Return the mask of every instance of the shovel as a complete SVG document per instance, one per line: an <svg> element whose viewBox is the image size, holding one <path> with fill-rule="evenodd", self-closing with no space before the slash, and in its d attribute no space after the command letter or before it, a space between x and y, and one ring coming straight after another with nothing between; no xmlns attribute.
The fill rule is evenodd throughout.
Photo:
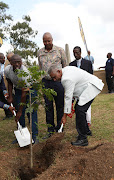
<svg viewBox="0 0 114 180"><path fill-rule="evenodd" d="M18 142L19 146L22 147L26 146L30 144L31 144L30 137L30 133L27 127L23 128L22 127L19 122L20 121L17 122L18 130L14 131L14 133ZM14 116L16 116L16 112L14 110L13 113L14 111ZM13 106L13 104L11 103L12 108ZM34 143L33 139L32 142L33 143Z"/></svg>
<svg viewBox="0 0 114 180"><path fill-rule="evenodd" d="M62 133L63 125L63 124L62 122L60 129L59 128L58 133Z"/></svg>

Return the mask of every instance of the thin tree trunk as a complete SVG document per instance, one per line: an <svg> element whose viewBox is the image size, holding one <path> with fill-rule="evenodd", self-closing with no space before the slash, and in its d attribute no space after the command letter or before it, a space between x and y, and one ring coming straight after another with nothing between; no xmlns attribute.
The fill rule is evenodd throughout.
<svg viewBox="0 0 114 180"><path fill-rule="evenodd" d="M30 149L30 166L32 170L33 167L33 155L32 142L32 113L30 112L30 142L31 140ZM31 110L31 91L29 90L30 106L30 110Z"/></svg>

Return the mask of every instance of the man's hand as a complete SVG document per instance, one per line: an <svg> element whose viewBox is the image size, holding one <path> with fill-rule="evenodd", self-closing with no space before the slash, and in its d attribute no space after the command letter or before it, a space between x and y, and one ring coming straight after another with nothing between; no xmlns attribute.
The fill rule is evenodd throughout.
<svg viewBox="0 0 114 180"><path fill-rule="evenodd" d="M22 114L22 111L18 111L15 118L15 121L18 122Z"/></svg>
<svg viewBox="0 0 114 180"><path fill-rule="evenodd" d="M13 98L12 97L8 97L7 100L10 105L13 101Z"/></svg>
<svg viewBox="0 0 114 180"><path fill-rule="evenodd" d="M12 111L15 111L15 107L9 106L9 110L10 110L13 115L15 113Z"/></svg>
<svg viewBox="0 0 114 180"><path fill-rule="evenodd" d="M5 93L4 95L7 100L9 96L8 93Z"/></svg>
<svg viewBox="0 0 114 180"><path fill-rule="evenodd" d="M63 123L64 126L66 123L67 118L67 114L65 112L61 120L61 125Z"/></svg>

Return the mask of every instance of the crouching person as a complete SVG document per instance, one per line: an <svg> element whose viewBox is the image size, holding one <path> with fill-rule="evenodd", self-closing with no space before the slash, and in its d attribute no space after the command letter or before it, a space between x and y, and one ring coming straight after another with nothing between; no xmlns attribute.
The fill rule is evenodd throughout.
<svg viewBox="0 0 114 180"><path fill-rule="evenodd" d="M29 77L18 77L17 72L18 69L22 70L26 72L28 72L27 68L23 65L22 64L22 60L20 56L15 54L15 55L12 56L10 60L11 63L12 64L6 67L4 72L7 80L8 82L8 90L9 96L8 101L9 103L13 103L12 89L13 90L14 88L15 93L14 97L15 107L17 111L15 119L16 122L19 121L22 127L25 127L25 112L26 106L23 104L27 104L29 98L28 91L27 92L26 88L19 86L19 82L20 83L24 81L26 84L27 87L27 78ZM37 123L38 123L37 116L37 111L33 111L32 114L32 137L35 143L39 142L38 141L36 138L38 134L38 130ZM34 97L36 96L36 92L34 91L31 96ZM30 121L30 115L28 112L27 115ZM13 144L18 142L16 140L12 142Z"/></svg>
<svg viewBox="0 0 114 180"><path fill-rule="evenodd" d="M6 99L8 97L8 93L6 89L2 75L0 73L0 93L1 91L4 97L0 98L0 108L4 109L5 110L10 110L13 115L13 110L15 110L15 108L9 105Z"/></svg>
<svg viewBox="0 0 114 180"><path fill-rule="evenodd" d="M75 108L76 118L76 127L78 134L77 138L75 142L71 142L72 145L79 146L87 146L88 144L87 136L91 134L91 132L89 129L86 119L86 113L91 104L96 96L100 93L104 85L101 80L87 72L74 66L68 66L62 69L61 66L54 65L52 66L51 66L48 72L53 80L56 81L60 81L61 79L61 82L64 88L65 92L65 98L64 103L65 101L64 110L64 114L62 118L61 123L63 123L63 125L65 125L67 117L67 113L68 115L71 111L72 100L73 96L77 101L76 102Z"/></svg>

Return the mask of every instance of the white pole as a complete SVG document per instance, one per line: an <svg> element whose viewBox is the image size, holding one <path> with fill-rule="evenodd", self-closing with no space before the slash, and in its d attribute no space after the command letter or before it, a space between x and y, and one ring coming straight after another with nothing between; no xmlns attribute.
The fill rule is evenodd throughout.
<svg viewBox="0 0 114 180"><path fill-rule="evenodd" d="M67 59L67 64L68 66L71 61L70 55L69 46L68 44L65 44L65 51Z"/></svg>

